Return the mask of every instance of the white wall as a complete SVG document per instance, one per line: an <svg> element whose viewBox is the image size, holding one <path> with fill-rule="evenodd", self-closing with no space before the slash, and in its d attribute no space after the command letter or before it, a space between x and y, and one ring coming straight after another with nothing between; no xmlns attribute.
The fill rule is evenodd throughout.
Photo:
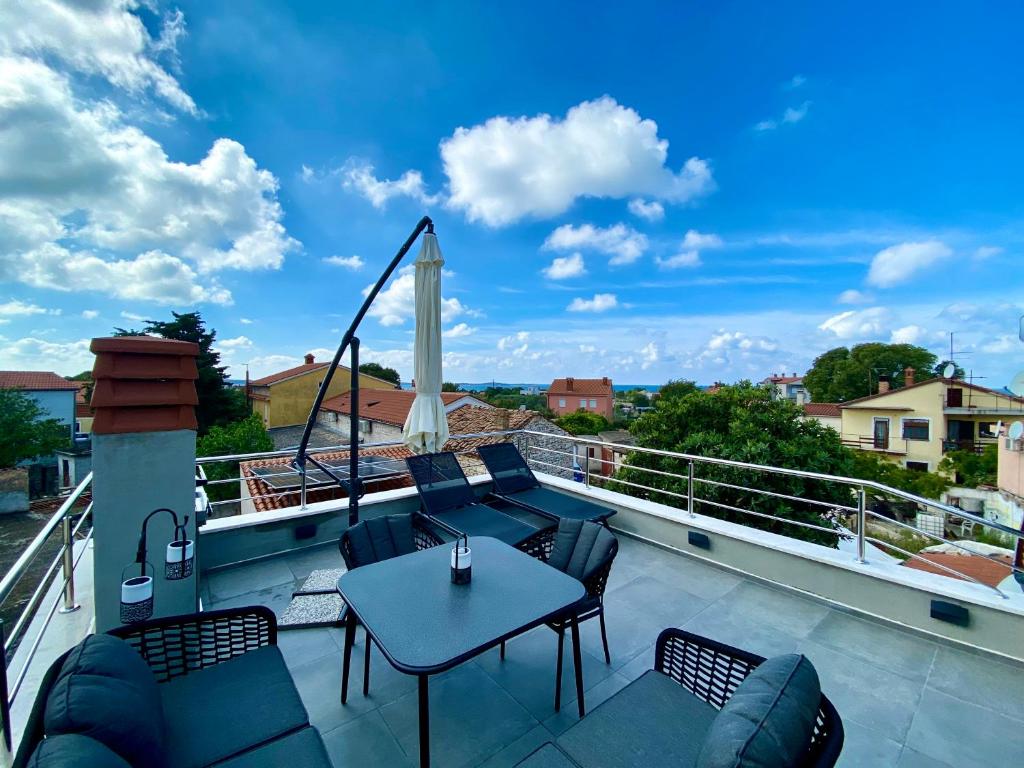
<svg viewBox="0 0 1024 768"><path fill-rule="evenodd" d="M70 438L74 438L75 406L75 390L24 390L24 394L32 398L47 414L45 418L57 419L60 423L68 425Z"/></svg>

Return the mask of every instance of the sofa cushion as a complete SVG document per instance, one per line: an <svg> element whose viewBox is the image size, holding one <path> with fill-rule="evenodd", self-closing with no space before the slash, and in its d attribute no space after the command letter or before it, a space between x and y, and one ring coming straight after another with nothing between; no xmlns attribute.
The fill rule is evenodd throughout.
<svg viewBox="0 0 1024 768"><path fill-rule="evenodd" d="M357 567L392 558L397 556L414 552L415 548L411 515L403 514L368 519L348 530L347 535L349 540L352 562L350 567Z"/></svg>
<svg viewBox="0 0 1024 768"><path fill-rule="evenodd" d="M331 764L319 732L313 727L307 727L275 740L253 750L216 764L217 768L278 768L282 766L292 766L296 768L331 768Z"/></svg>
<svg viewBox="0 0 1024 768"><path fill-rule="evenodd" d="M752 672L737 688L715 719L700 752L698 768L761 768L799 765L810 743L821 697L820 686L816 671L810 661L799 653L770 658Z"/></svg>
<svg viewBox="0 0 1024 768"><path fill-rule="evenodd" d="M560 518L552 550L547 560L548 564L579 580L586 580L608 559L617 543L615 536L602 526L596 523L577 519Z"/></svg>
<svg viewBox="0 0 1024 768"><path fill-rule="evenodd" d="M631 768L635 766L672 766L676 768L688 768L694 765L705 734L717 715L716 710L661 673L651 670L590 712L556 740L558 746L575 761L590 768Z"/></svg>
<svg viewBox="0 0 1024 768"><path fill-rule="evenodd" d="M163 765L164 731L163 713L158 685L147 664L133 648L121 639L102 634L89 636L70 651L47 698L44 715L44 733L48 736L62 734L81 734L97 740L137 768Z"/></svg>
<svg viewBox="0 0 1024 768"><path fill-rule="evenodd" d="M131 768L130 764L99 741L79 734L62 734L46 738L39 743L26 764L26 768Z"/></svg>
<svg viewBox="0 0 1024 768"><path fill-rule="evenodd" d="M222 663L187 674L159 686L166 716L167 764L170 768L197 768L214 764L308 725L308 716L277 646L265 646Z"/></svg>

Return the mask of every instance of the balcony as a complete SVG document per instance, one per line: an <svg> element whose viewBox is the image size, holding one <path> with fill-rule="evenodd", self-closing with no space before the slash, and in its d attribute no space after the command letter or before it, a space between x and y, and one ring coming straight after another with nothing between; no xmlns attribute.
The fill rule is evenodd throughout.
<svg viewBox="0 0 1024 768"><path fill-rule="evenodd" d="M587 440L520 431L460 437L468 443L516 439L545 487L615 508L612 526L621 543L605 599L612 664L604 664L596 621L582 625L583 674L589 712L652 666L654 641L660 629L675 626L764 655L800 651L816 665L825 691L842 715L847 738L840 765L963 766L1002 764L1007 754L1024 753L1024 645L1024 595L1011 577L997 586L980 583L951 567L934 574L905 567L867 523L883 522L865 498L884 494L940 516L963 511L848 478L825 478L851 488L849 505L827 505L840 527L839 548L822 546L744 525L762 515L750 503L727 508L740 523L708 514L727 506L713 500L707 466L723 462L763 476L778 473L816 477L811 473L659 452L676 470L660 469L629 487L630 495L609 489L599 470L576 483L563 467ZM432 750L439 766L512 765L576 721L571 657L563 681L563 709L555 714L551 702L555 649L555 634L542 627L510 641L504 662L494 649L438 677L431 688ZM315 569L342 567L335 542L346 524L346 499L288 493L285 506L209 519L199 530L200 596L204 609L263 604L280 616L303 580ZM282 630L279 642L313 723L321 731L335 766L412 765L417 757L416 681L397 672L374 650L369 698L353 682L346 706L339 703L342 631L337 628ZM89 488L86 482L43 532L71 543L61 550L6 647L14 654L8 675L14 694L13 719L17 738L42 670L58 653L89 631L91 505L72 528L73 502ZM419 506L414 488L400 486L367 493L360 503L363 518L412 511ZM936 599L967 607L972 621L962 628L929 617L929 604ZM689 493L657 503L648 497L665 474L689 483ZM273 461L285 454L201 459L200 471L227 460ZM84 610L64 615L56 610L67 603L66 582L75 587ZM478 471L469 478L481 498L490 490L490 477ZM740 489L752 499L769 491L753 481ZM691 544L691 532L706 535L710 549ZM206 490L199 490L196 509L209 509ZM471 473L474 450L466 444L463 457ZM242 484L236 475L205 486ZM359 631L355 659L361 658L365 636ZM648 449L622 446L625 453Z"/></svg>

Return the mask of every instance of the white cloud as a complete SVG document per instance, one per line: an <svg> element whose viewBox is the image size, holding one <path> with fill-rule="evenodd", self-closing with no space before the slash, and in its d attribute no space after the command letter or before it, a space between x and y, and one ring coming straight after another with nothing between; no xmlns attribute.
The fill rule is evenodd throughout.
<svg viewBox="0 0 1024 768"><path fill-rule="evenodd" d="M217 340L216 345L221 351L232 352L241 349L248 349L253 347L253 343L251 339L243 335L237 337Z"/></svg>
<svg viewBox="0 0 1024 768"><path fill-rule="evenodd" d="M995 339L981 345L981 350L986 353L1002 355L1013 352L1019 352L1022 343L1016 334L1001 334Z"/></svg>
<svg viewBox="0 0 1024 768"><path fill-rule="evenodd" d="M592 354L598 351L596 345L584 344L579 344L579 351L585 354Z"/></svg>
<svg viewBox="0 0 1024 768"><path fill-rule="evenodd" d="M718 235L712 234L703 234L695 230L690 229L685 235L682 244L683 249L709 249L722 247L723 243L722 239Z"/></svg>
<svg viewBox="0 0 1024 768"><path fill-rule="evenodd" d="M784 84L784 88L791 90L802 87L807 81L806 77L800 74L796 74L788 81Z"/></svg>
<svg viewBox="0 0 1024 768"><path fill-rule="evenodd" d="M253 357L248 361L250 378L257 379L284 370L294 367L302 363L302 359L291 355L276 354Z"/></svg>
<svg viewBox="0 0 1024 768"><path fill-rule="evenodd" d="M680 252L670 257L664 258L656 256L655 260L659 267L666 269L671 269L700 266L701 262L699 252L694 250Z"/></svg>
<svg viewBox="0 0 1024 768"><path fill-rule="evenodd" d="M419 171L409 170L396 180L378 179L374 173L374 166L368 162L351 158L338 172L342 179L342 185L345 189L358 193L370 202L376 209L384 209L391 199L397 197L408 197L426 205L434 205L440 197L429 195L426 190L422 175Z"/></svg>
<svg viewBox="0 0 1024 768"><path fill-rule="evenodd" d="M628 202L628 209L633 215L651 222L660 221L664 216L664 206L660 203L656 201L646 201L641 198L634 198Z"/></svg>
<svg viewBox="0 0 1024 768"><path fill-rule="evenodd" d="M446 331L444 331L441 335L447 338L461 338L469 336L475 333L477 329L465 323L459 323Z"/></svg>
<svg viewBox="0 0 1024 768"><path fill-rule="evenodd" d="M144 316L136 313L132 313L127 311L121 311L119 314L121 318L129 320L135 322L146 322L147 318Z"/></svg>
<svg viewBox="0 0 1024 768"><path fill-rule="evenodd" d="M852 305L866 303L872 300L871 296L861 291L854 289L848 289L839 294L837 298L838 303Z"/></svg>
<svg viewBox="0 0 1024 768"><path fill-rule="evenodd" d="M701 262L699 250L720 248L724 245L723 240L716 234L704 234L692 229L687 231L680 245L681 250L676 254L668 258L656 257L655 261L662 269L671 269L700 266Z"/></svg>
<svg viewBox="0 0 1024 768"><path fill-rule="evenodd" d="M1004 249L1002 247L994 246L981 246L976 248L973 254L974 261L983 261L1003 253Z"/></svg>
<svg viewBox="0 0 1024 768"><path fill-rule="evenodd" d="M849 310L830 317L818 326L820 330L832 333L839 339L854 339L877 338L884 334L891 321L891 313L885 307L875 307L862 310Z"/></svg>
<svg viewBox="0 0 1024 768"><path fill-rule="evenodd" d="M657 363L661 355L660 349L656 342L651 341L639 351L641 361L641 369L646 370L656 363Z"/></svg>
<svg viewBox="0 0 1024 768"><path fill-rule="evenodd" d="M314 169L307 165L301 164L300 177L303 181L308 183L313 181L316 177L316 173Z"/></svg>
<svg viewBox="0 0 1024 768"><path fill-rule="evenodd" d="M324 262L331 265L338 266L355 271L360 269L365 265L365 261L360 256L356 255L345 257L335 255L323 259Z"/></svg>
<svg viewBox="0 0 1024 768"><path fill-rule="evenodd" d="M39 62L20 57L0 56L0 123L8 127L0 135L0 168L5 168L4 201L0 209L0 278L61 290L93 290L124 298L135 297L165 303L229 301L231 295L213 280L197 281L197 273L229 268L258 269L279 268L287 252L299 246L281 226L282 211L276 198L277 182L272 173L258 168L239 143L219 138L197 164L172 162L158 143L125 120L110 102L90 103L75 97L69 78ZM107 276L99 280L67 280L74 273L102 273ZM128 272L134 281L154 278L155 284L119 285ZM171 293L161 293L174 271Z"/></svg>
<svg viewBox="0 0 1024 768"><path fill-rule="evenodd" d="M91 0L87 2L64 3L51 0L7 0L4 4L3 23L0 27L0 54L44 55L57 58L66 66L84 74L101 76L112 85L136 96L150 90L178 109L191 114L199 112L193 100L170 73L155 60L162 55L169 57L173 66L176 62L176 43L185 31L184 16L177 10L164 18L162 33L156 41L152 38L139 17L131 12L139 7L139 0Z"/></svg>
<svg viewBox="0 0 1024 768"><path fill-rule="evenodd" d="M648 247L648 241L645 235L622 223L605 228L595 227L590 224L584 224L578 227L568 224L558 227L545 239L541 250L565 251L579 249L588 249L612 256L608 264L615 265L629 264L641 257Z"/></svg>
<svg viewBox="0 0 1024 768"><path fill-rule="evenodd" d="M576 252L566 257L558 257L554 258L551 264L543 270L543 274L549 279L554 280L558 280L581 276L586 274L584 259L580 253Z"/></svg>
<svg viewBox="0 0 1024 768"><path fill-rule="evenodd" d="M515 344L525 344L528 340L530 336L530 333L526 331L520 331L515 334L501 338L497 343L497 348L502 351L503 351L513 348Z"/></svg>
<svg viewBox="0 0 1024 768"><path fill-rule="evenodd" d="M99 312L96 310L83 310L81 314L82 317L87 320L91 320L96 318L99 316Z"/></svg>
<svg viewBox="0 0 1024 768"><path fill-rule="evenodd" d="M39 315L60 315L62 311L59 309L47 309L34 304L23 302L19 300L12 300L0 305L0 317L24 316Z"/></svg>
<svg viewBox="0 0 1024 768"><path fill-rule="evenodd" d="M526 217L547 218L564 213L579 197L616 198L646 196L681 204L713 190L714 186L709 162L692 156L677 173L667 168L668 141L658 137L658 125L607 96L572 107L563 118L542 114L535 117L495 117L469 128L461 127L441 143L441 154L450 189L449 207L464 211L468 219L494 227L506 225Z"/></svg>
<svg viewBox="0 0 1024 768"><path fill-rule="evenodd" d="M240 319L239 317L239 322L244 325L248 325L253 324L254 321L251 319L243 317L241 317Z"/></svg>
<svg viewBox="0 0 1024 768"><path fill-rule="evenodd" d="M614 294L604 293L598 293L591 299L585 299L580 297L574 298L568 307L568 311L577 312L603 312L618 306L617 298Z"/></svg>
<svg viewBox="0 0 1024 768"><path fill-rule="evenodd" d="M889 343L894 344L917 344L925 337L927 333L926 329L918 325L911 324L893 330L891 334Z"/></svg>
<svg viewBox="0 0 1024 768"><path fill-rule="evenodd" d="M754 360L765 363L777 354L779 346L776 340L763 336L751 336L741 331L728 331L723 327L714 332L695 356L695 360L698 365L706 365L725 366L738 365L742 362Z"/></svg>
<svg viewBox="0 0 1024 768"><path fill-rule="evenodd" d="M774 130L785 124L793 124L801 122L807 115L812 102L806 101L797 107L789 107L785 109L780 119L768 119L760 121L754 125L754 130L760 132Z"/></svg>
<svg viewBox="0 0 1024 768"><path fill-rule="evenodd" d="M920 242L908 242L889 247L878 252L872 260L867 279L868 284L886 289L909 280L914 274L952 256L954 252L938 239Z"/></svg>
<svg viewBox="0 0 1024 768"><path fill-rule="evenodd" d="M411 264L400 269L399 275L377 295L368 312L369 316L376 317L385 327L397 326L414 317L415 309L415 267ZM475 311L468 308L456 298L441 298L441 322L448 322L463 314L474 315ZM373 287L372 283L362 290L364 296L368 295Z"/></svg>
<svg viewBox="0 0 1024 768"><path fill-rule="evenodd" d="M54 342L32 337L27 337L15 340L0 339L0 369L15 370L37 370L42 367L62 375L73 375L92 368L95 356L89 351L90 340L86 339L69 342Z"/></svg>

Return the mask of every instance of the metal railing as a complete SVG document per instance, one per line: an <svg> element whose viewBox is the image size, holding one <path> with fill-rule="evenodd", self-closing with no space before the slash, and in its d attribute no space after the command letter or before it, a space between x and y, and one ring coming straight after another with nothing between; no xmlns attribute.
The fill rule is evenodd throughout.
<svg viewBox="0 0 1024 768"><path fill-rule="evenodd" d="M80 608L76 598L75 570L92 535L91 523L93 506L91 500L81 509L77 508L87 491L91 490L91 472L70 494L37 534L0 581L0 606L6 604L48 545L52 536L59 530L61 539L57 552L43 573L10 630L0 624L0 643L2 650L0 661L0 707L3 725L3 742L8 751L12 749L10 714L11 708L24 684L32 662L55 615L74 612ZM8 662L25 639L33 621L41 612L44 617L38 628L28 641L27 651L22 654L22 662L12 684L8 677ZM57 577L61 588L47 606L42 605ZM75 541L82 542L76 552Z"/></svg>

